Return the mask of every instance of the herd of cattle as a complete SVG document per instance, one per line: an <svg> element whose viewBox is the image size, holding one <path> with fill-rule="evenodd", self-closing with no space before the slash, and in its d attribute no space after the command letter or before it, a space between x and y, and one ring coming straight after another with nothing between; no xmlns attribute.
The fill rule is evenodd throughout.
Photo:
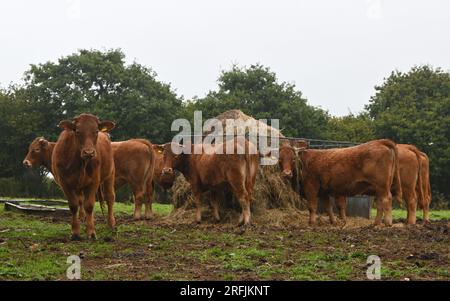
<svg viewBox="0 0 450 301"><path fill-rule="evenodd" d="M249 224L251 215L250 207L261 155L257 152L238 152L239 148L256 147L246 140L244 144L234 140L235 153L209 151L198 154L191 152L173 152L173 144L155 145L144 139L134 139L111 143L108 133L116 125L110 121L100 121L95 115L81 114L71 121L65 120L58 124L62 130L56 142L50 142L41 137L36 138L31 144L23 162L26 167L44 166L51 172L67 198L72 216L72 240L80 240L80 222L86 220L87 238L96 238L93 210L96 198L108 205L108 225L114 229L115 221L113 210L116 189L127 183L132 187L135 199L134 219L141 219L141 203L145 204L145 219L151 218L154 182L167 189L174 183L176 169L182 173L190 185L196 206L196 222L201 222L201 194L208 190L211 194L213 217L219 221L219 204L225 190L230 190L243 208L239 223L245 225ZM397 144L386 138L347 148L320 150L308 149L306 145L285 141L280 146L278 159L282 177L307 201L310 214L310 224L316 223L318 198L324 202L331 223L336 223L330 198L335 197L340 217L345 221L346 197L364 194L374 196L377 204L376 226L383 221L388 226L392 225L392 199L405 200L408 214L407 224L416 223L416 207L423 208L423 222L429 222L429 207L431 200L429 177L429 161L427 155L411 145ZM225 149L225 145L218 143L208 147Z"/></svg>

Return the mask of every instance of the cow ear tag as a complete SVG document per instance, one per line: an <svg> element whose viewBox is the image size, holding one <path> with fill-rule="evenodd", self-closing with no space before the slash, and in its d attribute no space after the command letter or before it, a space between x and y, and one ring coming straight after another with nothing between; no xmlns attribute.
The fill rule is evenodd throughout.
<svg viewBox="0 0 450 301"><path fill-rule="evenodd" d="M105 127L104 127L100 130L103 132L107 132L107 128Z"/></svg>
<svg viewBox="0 0 450 301"><path fill-rule="evenodd" d="M163 151L162 150L158 150L158 153L163 153Z"/></svg>

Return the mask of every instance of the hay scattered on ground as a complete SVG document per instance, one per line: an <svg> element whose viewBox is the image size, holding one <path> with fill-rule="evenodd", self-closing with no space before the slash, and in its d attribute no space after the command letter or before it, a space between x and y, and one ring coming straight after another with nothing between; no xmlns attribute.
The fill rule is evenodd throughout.
<svg viewBox="0 0 450 301"><path fill-rule="evenodd" d="M253 214L251 224L257 228L265 228L284 229L295 228L306 229L311 228L308 223L309 221L309 215L308 211L291 208L277 208L264 210L264 214ZM237 228L238 222L238 215L229 210L221 211L221 222L216 222L213 217L211 210L207 207L202 207L202 222L199 226L202 228L217 227L230 229ZM319 216L316 227L324 227L354 229L371 226L374 220L356 217L348 217L346 224L340 219L336 225L331 225L326 213ZM169 226L184 225L195 225L195 210L183 208L179 208L167 216L160 218L158 222Z"/></svg>

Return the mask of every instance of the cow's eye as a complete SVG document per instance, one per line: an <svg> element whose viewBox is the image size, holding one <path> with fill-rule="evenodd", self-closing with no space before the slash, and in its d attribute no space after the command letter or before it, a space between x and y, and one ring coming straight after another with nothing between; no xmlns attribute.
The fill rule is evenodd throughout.
<svg viewBox="0 0 450 301"><path fill-rule="evenodd" d="M34 149L33 152L37 152L36 153L40 151L40 149Z"/></svg>

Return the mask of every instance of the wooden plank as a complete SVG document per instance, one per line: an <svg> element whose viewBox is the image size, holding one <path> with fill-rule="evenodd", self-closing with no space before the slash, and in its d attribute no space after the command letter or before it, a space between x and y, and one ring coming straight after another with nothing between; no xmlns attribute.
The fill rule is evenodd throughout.
<svg viewBox="0 0 450 301"><path fill-rule="evenodd" d="M19 204L12 202L5 202L4 206L6 211L11 211L18 212L26 214L44 216L70 216L71 214L69 209L67 208L50 207L41 205L31 205Z"/></svg>

